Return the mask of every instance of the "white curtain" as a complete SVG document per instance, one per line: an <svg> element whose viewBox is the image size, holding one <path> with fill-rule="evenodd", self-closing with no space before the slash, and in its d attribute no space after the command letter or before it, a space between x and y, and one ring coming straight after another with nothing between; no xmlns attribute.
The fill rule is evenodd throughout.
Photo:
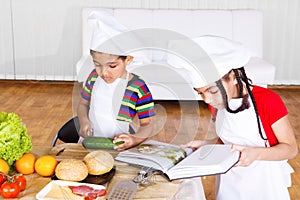
<svg viewBox="0 0 300 200"><path fill-rule="evenodd" d="M0 11L0 78L5 79L26 79L49 80L76 80L76 73L75 66L81 55L81 8L92 7L126 8L175 9L258 9L263 11L264 17L264 59L276 66L276 71L275 84L300 84L300 57L297 53L300 46L300 0L242 0L62 0L53 0L49 1L43 0L2 0Z"/></svg>

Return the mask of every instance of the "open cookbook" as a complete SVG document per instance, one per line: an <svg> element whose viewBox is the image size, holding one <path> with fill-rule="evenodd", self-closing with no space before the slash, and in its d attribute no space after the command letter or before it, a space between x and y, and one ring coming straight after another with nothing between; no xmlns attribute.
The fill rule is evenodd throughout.
<svg viewBox="0 0 300 200"><path fill-rule="evenodd" d="M238 151L231 152L231 145L214 144L210 145L206 145L194 151L192 149L188 148L183 149L178 146L153 140L149 140L136 147L120 152L115 159L118 161L125 162L131 164L146 167L161 171L165 175L168 180L172 180L193 177L212 175L225 173L229 170L238 162L240 154Z"/></svg>

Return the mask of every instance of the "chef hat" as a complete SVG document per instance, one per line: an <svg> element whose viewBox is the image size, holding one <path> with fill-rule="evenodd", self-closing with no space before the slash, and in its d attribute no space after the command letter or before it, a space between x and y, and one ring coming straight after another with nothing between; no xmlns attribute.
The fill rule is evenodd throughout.
<svg viewBox="0 0 300 200"><path fill-rule="evenodd" d="M90 44L90 49L99 52L111 54L115 55L124 56L130 55L134 57L132 64L138 65L151 62L149 56L147 52L142 50L142 47L144 47L144 43L139 36L135 31L130 30L118 21L109 10L102 9L101 11L92 11L88 18L88 23L92 31L92 36Z"/></svg>
<svg viewBox="0 0 300 200"><path fill-rule="evenodd" d="M247 50L242 44L226 38L217 36L205 35L207 36L202 36L194 39L193 41L199 45L204 51L207 55L212 63L215 70L218 73L216 79L220 79L221 78L233 69L239 68L245 66L248 62L251 56L250 51ZM199 73L194 75L194 73L190 75L193 87L198 88L202 87L211 83L211 79L208 84L204 82L208 79L207 74L204 74L204 80L202 80ZM208 67L212 67L209 64Z"/></svg>
<svg viewBox="0 0 300 200"><path fill-rule="evenodd" d="M219 74L219 78L221 78L231 70L245 66L248 62L251 56L250 52L245 46L238 42L222 37L208 35L206 36L202 36L195 39L194 40L207 54L209 58L210 58Z"/></svg>
<svg viewBox="0 0 300 200"><path fill-rule="evenodd" d="M94 11L89 15L88 20L88 24L90 25L92 32L92 36L90 45L90 49L99 52L111 54L116 55L124 55L126 54L125 50L120 43L120 39L114 36L116 36L122 33L124 33L128 31L128 29L123 25L116 20L110 12L106 11L102 11L100 12Z"/></svg>
<svg viewBox="0 0 300 200"><path fill-rule="evenodd" d="M231 69L243 67L250 59L250 53L243 45L239 43L222 37L209 35L205 35L192 39L175 40L169 41L169 47L170 51L175 52L181 52L181 55L185 54L185 59L184 59L177 55L168 55L167 63L177 68L184 68L186 69L193 87L198 88L202 87L211 83L221 78L231 70Z"/></svg>

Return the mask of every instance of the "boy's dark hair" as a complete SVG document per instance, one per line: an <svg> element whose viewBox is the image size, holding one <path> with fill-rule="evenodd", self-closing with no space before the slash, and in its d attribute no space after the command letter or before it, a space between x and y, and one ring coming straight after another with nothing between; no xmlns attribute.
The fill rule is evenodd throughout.
<svg viewBox="0 0 300 200"><path fill-rule="evenodd" d="M126 60L127 56L120 56L118 57L124 61Z"/></svg>
<svg viewBox="0 0 300 200"><path fill-rule="evenodd" d="M119 56L119 58L123 61L125 61L127 57L128 56ZM92 54L98 52L96 51L95 51L91 49L90 48L90 52L91 56Z"/></svg>

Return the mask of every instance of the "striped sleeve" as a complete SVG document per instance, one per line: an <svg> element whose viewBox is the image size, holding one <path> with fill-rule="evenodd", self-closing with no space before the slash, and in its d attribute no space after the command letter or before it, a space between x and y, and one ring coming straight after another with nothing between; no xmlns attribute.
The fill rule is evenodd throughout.
<svg viewBox="0 0 300 200"><path fill-rule="evenodd" d="M95 69L89 74L89 75L81 91L81 97L86 100L89 101L91 100L91 95L93 87L98 76L98 75Z"/></svg>
<svg viewBox="0 0 300 200"><path fill-rule="evenodd" d="M139 119L147 118L155 115L154 108L154 104L151 92L150 91L145 82L139 77L135 75L133 79L128 85L124 95L119 113L118 118L120 120L131 122L137 113Z"/></svg>

